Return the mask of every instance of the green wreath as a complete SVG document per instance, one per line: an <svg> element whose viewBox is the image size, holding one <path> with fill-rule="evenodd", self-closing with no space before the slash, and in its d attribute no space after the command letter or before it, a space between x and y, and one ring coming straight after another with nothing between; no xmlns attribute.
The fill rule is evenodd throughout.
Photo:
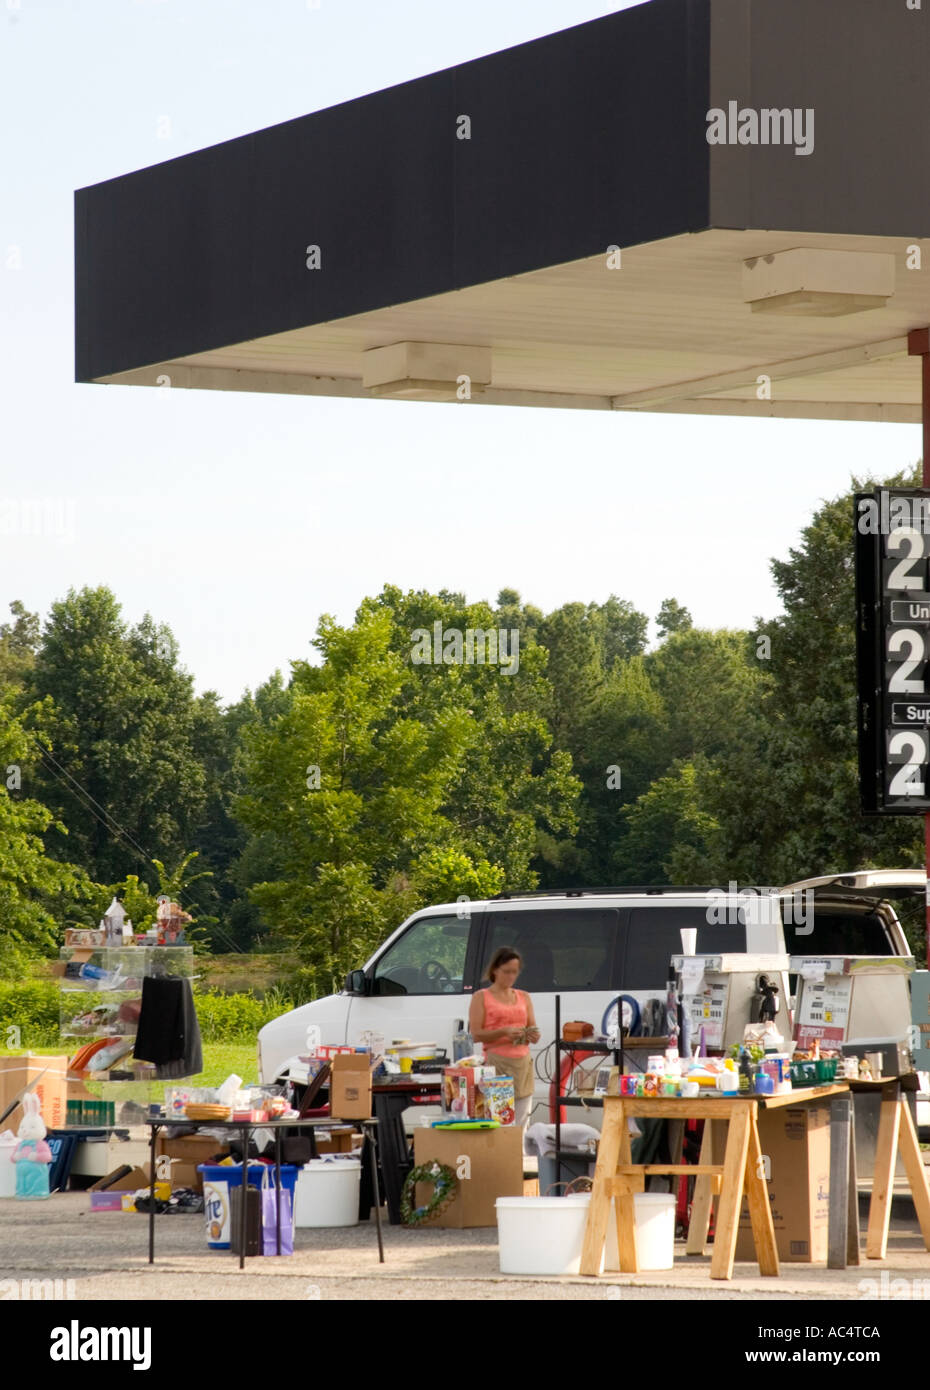
<svg viewBox="0 0 930 1390"><path fill-rule="evenodd" d="M403 1223L414 1226L428 1222L456 1197L458 1188L456 1173L448 1166L434 1161L414 1168L408 1174L402 1190L400 1207ZM415 1207L415 1187L418 1182L433 1184L433 1191L429 1201L425 1206Z"/></svg>

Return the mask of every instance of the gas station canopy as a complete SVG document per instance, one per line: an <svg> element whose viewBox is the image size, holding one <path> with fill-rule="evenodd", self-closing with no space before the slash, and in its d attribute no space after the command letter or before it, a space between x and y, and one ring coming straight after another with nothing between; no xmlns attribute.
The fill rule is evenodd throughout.
<svg viewBox="0 0 930 1390"><path fill-rule="evenodd" d="M75 192L77 381L330 396L457 400L494 404L904 422L920 422L920 369L907 354L907 331L930 324L930 177L926 72L930 71L930 4L915 10L912 0L652 0L628 10Z"/></svg>

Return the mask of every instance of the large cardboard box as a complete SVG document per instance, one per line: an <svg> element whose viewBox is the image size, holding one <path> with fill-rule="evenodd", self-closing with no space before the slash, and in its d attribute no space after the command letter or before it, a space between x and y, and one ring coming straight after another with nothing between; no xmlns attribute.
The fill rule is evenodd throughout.
<svg viewBox="0 0 930 1390"><path fill-rule="evenodd" d="M332 1070L330 1084L330 1110L333 1117L339 1119L352 1119L369 1118L372 1114L372 1060L370 1052L360 1053L342 1053L332 1058Z"/></svg>
<svg viewBox="0 0 930 1390"><path fill-rule="evenodd" d="M170 1177L172 1188L189 1187L198 1192L203 1190L202 1174L197 1171L198 1165L212 1162L215 1158L229 1153L229 1144L207 1135L193 1134L168 1139L162 1132L156 1137L156 1170L159 1157L166 1156L171 1160Z"/></svg>
<svg viewBox="0 0 930 1390"><path fill-rule="evenodd" d="M12 1099L37 1076L46 1071L33 1089L39 1099L43 1121L48 1129L59 1128L65 1125L68 1088L66 1079L68 1060L67 1056L43 1056L27 1053L0 1057L0 1114L4 1111ZM22 1106L18 1105L3 1123L3 1129L16 1131L23 1116Z"/></svg>
<svg viewBox="0 0 930 1390"><path fill-rule="evenodd" d="M828 1237L830 1145L830 1116L829 1103L812 1103L759 1111L759 1133L764 1166L769 1175L767 1183L779 1258L785 1262L819 1262L827 1259ZM754 1261L756 1257L747 1204L743 1198L736 1254L737 1261Z"/></svg>
<svg viewBox="0 0 930 1390"><path fill-rule="evenodd" d="M458 1176L458 1193L428 1225L452 1228L491 1227L497 1224L495 1203L498 1197L524 1195L523 1164L523 1132L521 1127L507 1126L489 1130L473 1130L417 1129L414 1134L414 1153L416 1166L435 1161L450 1167ZM418 1205L427 1204L433 1190L426 1184L417 1184L416 1201Z"/></svg>

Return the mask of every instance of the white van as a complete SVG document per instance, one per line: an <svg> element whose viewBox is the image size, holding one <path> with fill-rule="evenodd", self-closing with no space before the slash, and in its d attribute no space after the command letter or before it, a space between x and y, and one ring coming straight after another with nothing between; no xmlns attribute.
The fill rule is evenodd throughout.
<svg viewBox="0 0 930 1390"><path fill-rule="evenodd" d="M308 1028L316 1024L323 1043L361 1045L367 1032L439 1045L452 1057L452 1038L458 1021L467 1019L472 994L487 984L484 971L495 951L504 944L515 948L525 960L518 984L532 995L542 1040L532 1053L542 1053L555 1037L555 995L560 994L562 1020L587 1020L600 1032L606 1009L621 994L643 1007L665 1003L670 957L681 952L681 928L697 927L697 953L908 955L907 941L889 897L901 893L922 895L925 877L921 871L870 871L801 881L778 890L664 887L553 891L500 896L492 900L431 906L411 915L363 966L347 975L344 991L301 1006L264 1026L259 1035L259 1075L265 1083L281 1078L307 1049ZM536 1080L536 1118L548 1118L548 1085Z"/></svg>
<svg viewBox="0 0 930 1390"><path fill-rule="evenodd" d="M259 1075L267 1083L286 1073L290 1061L307 1050L307 1027L318 1025L323 1043L359 1044L366 1031L436 1043L452 1055L452 1037L458 1020L467 1020L471 995L485 984L485 966L500 945L513 946L525 959L518 985L532 994L544 1048L554 1037L555 994L562 995L562 1019L579 1018L592 1022L598 1032L608 1005L622 992L642 1007L652 1000L664 1002L670 956L681 951L681 928L697 927L697 953L749 951L753 953L907 955L909 950L899 920L886 897L896 890L922 894L925 878L921 871L871 871L799 881L770 896L771 890L664 887L553 891L501 896L485 901L430 906L410 916L361 968L348 974L343 992L301 1006L264 1026L259 1035Z"/></svg>
<svg viewBox="0 0 930 1390"><path fill-rule="evenodd" d="M349 974L343 992L305 1005L264 1026L259 1035L259 1073L267 1083L287 1073L290 1063L307 1050L307 1027L318 1024L323 1043L360 1044L366 1032L438 1044L452 1057L452 1041L458 1020L467 1020L472 994L484 985L486 964L502 944L516 948L525 962L517 985L532 994L542 1040L535 1053L553 1042L555 1027L555 995L561 995L562 1018L587 1020L600 1032L606 1008L622 993L642 1008L653 1000L664 1006L671 955L681 952L681 928L697 927L697 953L731 952L778 953L786 950L778 899L705 888L630 888L503 895L487 901L432 906L414 914L378 949L364 967ZM546 1099L546 1084L537 1081L537 1100Z"/></svg>

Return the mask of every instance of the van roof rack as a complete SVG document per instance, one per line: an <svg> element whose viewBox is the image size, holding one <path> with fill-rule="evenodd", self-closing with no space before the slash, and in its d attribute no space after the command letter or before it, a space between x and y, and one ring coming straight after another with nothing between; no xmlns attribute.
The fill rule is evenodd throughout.
<svg viewBox="0 0 930 1390"><path fill-rule="evenodd" d="M728 893L733 891L729 885L630 885L599 887L586 887L505 892L494 895L486 901L499 901L548 897L575 897L613 895L650 895L706 893L710 891ZM745 892L753 886L746 885L737 892Z"/></svg>

